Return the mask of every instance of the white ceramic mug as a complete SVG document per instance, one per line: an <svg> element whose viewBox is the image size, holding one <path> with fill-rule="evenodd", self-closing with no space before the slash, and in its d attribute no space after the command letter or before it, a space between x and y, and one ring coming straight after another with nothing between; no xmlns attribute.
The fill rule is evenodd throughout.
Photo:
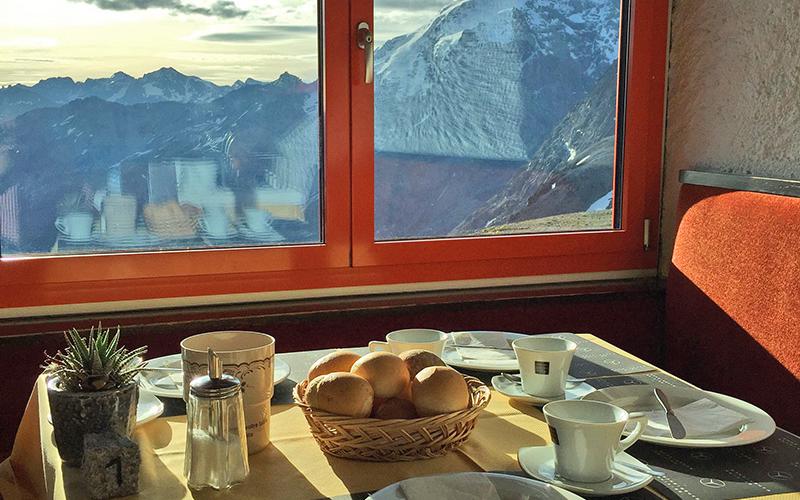
<svg viewBox="0 0 800 500"><path fill-rule="evenodd" d="M239 331L221 331L200 334L189 337L181 341L181 345L184 391L184 400L188 400L188 390L191 380L208 372L208 357L207 350L210 346L217 354L223 363L223 371L240 379L242 387L248 450L250 455L264 449L269 443L270 400L273 394L275 339L269 335L257 332Z"/></svg>
<svg viewBox="0 0 800 500"><path fill-rule="evenodd" d="M103 211L104 231L107 235L116 236L130 235L135 233L137 210L137 200L134 196L126 195L108 195L103 202Z"/></svg>
<svg viewBox="0 0 800 500"><path fill-rule="evenodd" d="M230 221L225 210L220 208L204 211L203 217L200 222L201 227L208 235L219 237L225 236L228 234L230 227Z"/></svg>
<svg viewBox="0 0 800 500"><path fill-rule="evenodd" d="M177 165L177 176L180 190L184 192L188 192L211 193L216 189L217 183L218 163L214 160L209 160L199 159L197 160L179 161Z"/></svg>
<svg viewBox="0 0 800 500"><path fill-rule="evenodd" d="M204 212L220 211L226 213L230 221L236 220L236 195L231 189L217 188L214 190L200 195L200 202Z"/></svg>
<svg viewBox="0 0 800 500"><path fill-rule="evenodd" d="M545 397L557 397L565 392L566 379L572 359L577 348L577 344L573 341L547 337L532 336L517 339L511 342L519 364L523 391L534 396Z"/></svg>
<svg viewBox="0 0 800 500"><path fill-rule="evenodd" d="M94 218L92 214L83 212L70 212L56 219L55 226L59 231L68 237L74 239L89 239L91 235Z"/></svg>
<svg viewBox="0 0 800 500"><path fill-rule="evenodd" d="M555 468L558 475L574 481L591 483L607 481L612 475L612 466L616 455L634 444L644 431L647 424L647 417L641 413L629 413L623 409L605 402L578 400L564 400L547 403L542 410L549 428L555 451ZM621 440L622 432L629 421L636 423L633 431L625 438Z"/></svg>
<svg viewBox="0 0 800 500"><path fill-rule="evenodd" d="M253 233L263 233L269 229L271 220L271 214L264 210L257 208L245 208L243 211L247 226Z"/></svg>
<svg viewBox="0 0 800 500"><path fill-rule="evenodd" d="M438 330L417 328L419 329L405 329L393 331L386 335L386 342L380 341L369 341L369 347L370 351L388 351L397 354L414 349L421 349L429 351L441 357L444 345L448 337L446 333Z"/></svg>

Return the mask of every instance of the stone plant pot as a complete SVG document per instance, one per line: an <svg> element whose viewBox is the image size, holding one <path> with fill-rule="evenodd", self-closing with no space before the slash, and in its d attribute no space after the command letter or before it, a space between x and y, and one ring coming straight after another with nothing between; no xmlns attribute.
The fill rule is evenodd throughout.
<svg viewBox="0 0 800 500"><path fill-rule="evenodd" d="M136 421L136 413L138 401L138 385L134 382L120 389L92 392L69 392L58 388L58 378L50 378L47 383L47 389L56 446L63 461L69 466L80 467L83 456L84 435L88 433L98 433L111 430L121 436L131 437Z"/></svg>

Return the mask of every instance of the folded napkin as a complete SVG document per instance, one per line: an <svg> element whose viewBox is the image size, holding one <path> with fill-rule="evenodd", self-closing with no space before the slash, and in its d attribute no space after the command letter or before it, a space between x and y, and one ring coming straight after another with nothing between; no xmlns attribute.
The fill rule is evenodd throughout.
<svg viewBox="0 0 800 500"><path fill-rule="evenodd" d="M478 475L467 477L461 474L450 477L437 477L435 481L428 478L418 478L406 480L399 484L406 500L427 500L431 499L444 500L450 499L469 500L501 500L493 483L488 478Z"/></svg>
<svg viewBox="0 0 800 500"><path fill-rule="evenodd" d="M468 332L457 332L452 334L453 343L458 354L464 359L494 361L500 361L515 360L516 356L511 347L509 339L502 335L496 335L486 334L478 336L472 334ZM470 346L467 348L459 349L459 346Z"/></svg>
<svg viewBox="0 0 800 500"><path fill-rule="evenodd" d="M675 414L683 425L686 431L686 438L700 438L725 434L735 434L743 424L749 422L748 418L736 411L720 405L710 399L704 398L673 410ZM646 434L661 437L670 437L671 435L667 421L666 414L662 409L645 412L648 418Z"/></svg>
<svg viewBox="0 0 800 500"><path fill-rule="evenodd" d="M171 372L170 373L150 375L147 380L153 385L164 389L173 390L182 389L183 381L183 373Z"/></svg>

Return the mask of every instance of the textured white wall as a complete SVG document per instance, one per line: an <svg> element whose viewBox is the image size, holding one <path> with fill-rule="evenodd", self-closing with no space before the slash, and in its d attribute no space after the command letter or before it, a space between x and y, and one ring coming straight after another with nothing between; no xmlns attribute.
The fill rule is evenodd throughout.
<svg viewBox="0 0 800 500"><path fill-rule="evenodd" d="M678 174L681 169L700 168L718 171L794 179L800 178L800 0L673 0L666 137L664 193L662 228L662 272L668 267L675 233L675 211L679 187Z"/></svg>

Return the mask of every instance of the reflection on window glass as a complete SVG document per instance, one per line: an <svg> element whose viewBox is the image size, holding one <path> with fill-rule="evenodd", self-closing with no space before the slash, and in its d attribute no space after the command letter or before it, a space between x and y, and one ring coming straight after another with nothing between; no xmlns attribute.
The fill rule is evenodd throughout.
<svg viewBox="0 0 800 500"><path fill-rule="evenodd" d="M173 2L109 2L94 0L3 0L3 15L0 19L0 250L3 256L272 245L320 241L320 171L317 0L295 0L290 10L279 0L184 0Z"/></svg>
<svg viewBox="0 0 800 500"><path fill-rule="evenodd" d="M612 228L616 98L620 10L620 0L375 0L376 57L375 61L375 239L392 239L547 232Z"/></svg>

